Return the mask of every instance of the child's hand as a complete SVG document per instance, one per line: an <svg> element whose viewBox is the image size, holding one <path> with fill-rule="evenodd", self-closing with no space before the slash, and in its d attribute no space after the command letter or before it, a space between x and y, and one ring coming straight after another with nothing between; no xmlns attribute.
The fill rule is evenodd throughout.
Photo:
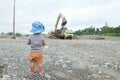
<svg viewBox="0 0 120 80"><path fill-rule="evenodd" d="M48 46L44 46L45 49L48 49Z"/></svg>

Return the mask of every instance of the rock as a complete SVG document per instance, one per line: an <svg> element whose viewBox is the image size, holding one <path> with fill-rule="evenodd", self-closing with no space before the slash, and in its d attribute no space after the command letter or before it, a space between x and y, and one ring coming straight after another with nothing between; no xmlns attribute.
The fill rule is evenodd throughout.
<svg viewBox="0 0 120 80"><path fill-rule="evenodd" d="M83 63L80 63L78 66L79 68L84 70L87 69L88 69L88 68L87 64Z"/></svg>
<svg viewBox="0 0 120 80"><path fill-rule="evenodd" d="M97 79L100 79L100 75L96 74L92 74L93 77Z"/></svg>
<svg viewBox="0 0 120 80"><path fill-rule="evenodd" d="M54 65L58 66L59 64L59 62L57 61L55 61Z"/></svg>
<svg viewBox="0 0 120 80"><path fill-rule="evenodd" d="M67 73L73 74L73 70L67 70Z"/></svg>
<svg viewBox="0 0 120 80"><path fill-rule="evenodd" d="M67 65L65 64L62 65L63 68L67 68Z"/></svg>
<svg viewBox="0 0 120 80"><path fill-rule="evenodd" d="M109 79L111 77L109 76L104 76L105 79Z"/></svg>
<svg viewBox="0 0 120 80"><path fill-rule="evenodd" d="M48 79L51 79L52 77L52 76L46 73L45 73L44 77Z"/></svg>
<svg viewBox="0 0 120 80"><path fill-rule="evenodd" d="M99 71L98 70L98 74L101 74L103 72Z"/></svg>
<svg viewBox="0 0 120 80"><path fill-rule="evenodd" d="M3 75L3 78L0 80L13 80L8 76L10 75Z"/></svg>
<svg viewBox="0 0 120 80"><path fill-rule="evenodd" d="M28 80L24 78L23 78L23 80Z"/></svg>

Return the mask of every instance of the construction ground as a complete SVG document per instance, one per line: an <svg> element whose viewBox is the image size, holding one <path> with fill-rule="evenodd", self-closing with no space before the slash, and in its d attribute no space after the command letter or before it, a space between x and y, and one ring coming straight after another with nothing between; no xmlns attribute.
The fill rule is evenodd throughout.
<svg viewBox="0 0 120 80"><path fill-rule="evenodd" d="M49 48L48 49L44 49L45 55L44 54L45 59L43 75L42 77L37 74L37 71L34 76L31 76L30 73L28 56L29 54L29 47L30 46L26 45L27 39L26 37L22 38L18 38L14 40L13 39L5 38L0 38L0 74L1 80L4 80L8 78L10 80L120 80L120 37L105 37L100 38L93 36L81 36L76 39L71 40L51 39L45 38L47 44ZM37 70L37 65L36 67L36 72Z"/></svg>

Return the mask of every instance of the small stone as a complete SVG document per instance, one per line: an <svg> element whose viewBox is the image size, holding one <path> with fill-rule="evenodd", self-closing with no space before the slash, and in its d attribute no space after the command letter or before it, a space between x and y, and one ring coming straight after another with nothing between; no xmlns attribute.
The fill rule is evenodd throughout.
<svg viewBox="0 0 120 80"><path fill-rule="evenodd" d="M59 62L57 61L55 61L54 65L58 66L59 64Z"/></svg>
<svg viewBox="0 0 120 80"><path fill-rule="evenodd" d="M10 80L12 79L8 76L10 75L3 75L3 78L0 80Z"/></svg>
<svg viewBox="0 0 120 80"><path fill-rule="evenodd" d="M67 68L67 65L65 64L62 65L63 68Z"/></svg>
<svg viewBox="0 0 120 80"><path fill-rule="evenodd" d="M23 80L26 80L24 77Z"/></svg>
<svg viewBox="0 0 120 80"><path fill-rule="evenodd" d="M45 77L49 79L53 78L51 77L53 76L49 76L51 75L45 73Z"/></svg>
<svg viewBox="0 0 120 80"><path fill-rule="evenodd" d="M100 79L100 75L96 74L92 74L92 76L98 79L99 77Z"/></svg>
<svg viewBox="0 0 120 80"><path fill-rule="evenodd" d="M67 72L71 74L73 74L73 70L68 70Z"/></svg>
<svg viewBox="0 0 120 80"><path fill-rule="evenodd" d="M111 77L109 76L105 76L103 77L109 79Z"/></svg>
<svg viewBox="0 0 120 80"><path fill-rule="evenodd" d="M101 74L103 72L99 71L98 70L98 74Z"/></svg>

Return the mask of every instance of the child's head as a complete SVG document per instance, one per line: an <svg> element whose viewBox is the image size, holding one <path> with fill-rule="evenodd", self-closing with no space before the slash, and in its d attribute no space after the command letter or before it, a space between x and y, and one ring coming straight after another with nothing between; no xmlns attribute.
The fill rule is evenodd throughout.
<svg viewBox="0 0 120 80"><path fill-rule="evenodd" d="M37 21L36 21L32 23L32 28L30 32L34 33L34 34L43 32L45 28L44 27L44 26L41 22Z"/></svg>

